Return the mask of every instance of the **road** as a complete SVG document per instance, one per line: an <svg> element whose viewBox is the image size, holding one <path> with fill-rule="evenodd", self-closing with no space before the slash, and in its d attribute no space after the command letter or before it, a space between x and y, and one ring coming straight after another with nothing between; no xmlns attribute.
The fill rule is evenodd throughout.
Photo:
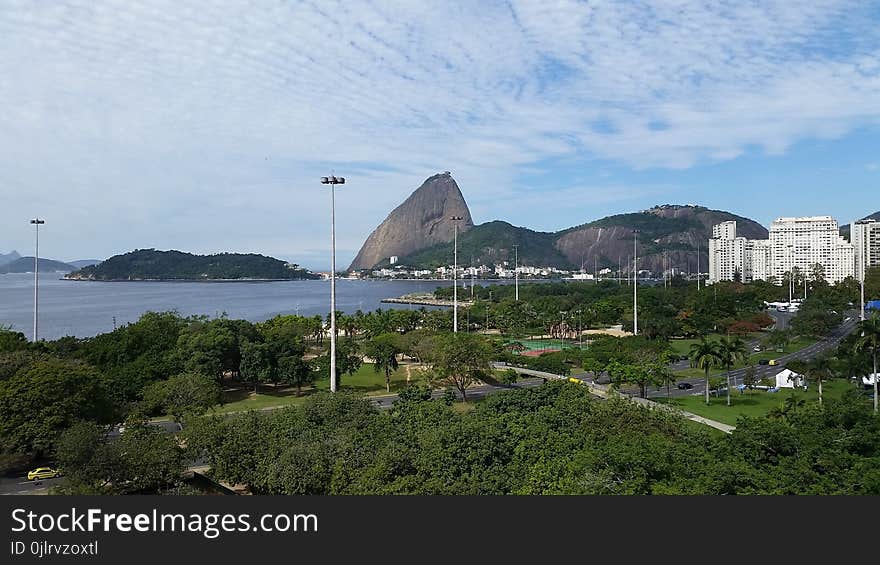
<svg viewBox="0 0 880 565"><path fill-rule="evenodd" d="M858 323L858 312L847 312L845 321L830 335L796 352L781 355L777 358L778 364L774 366L764 365L755 365L757 379L773 376L784 368L787 363L793 360L809 360L824 352L836 348L842 340L854 330ZM683 391L674 386L671 391L671 396L685 396L701 394L705 394L705 378L684 378L676 382L681 383L689 383L694 387ZM746 367L730 371L731 381L731 388L741 384L747 370ZM773 313L777 320L777 328L786 328L793 314L787 313ZM648 398L665 397L667 393L665 387L647 391ZM672 365L673 369L689 368L689 362L685 361ZM621 391L630 394L638 395L638 388L622 388ZM592 377L588 372L574 376L581 379ZM758 340L754 340L748 344L749 352ZM723 372L722 377L727 374Z"/></svg>

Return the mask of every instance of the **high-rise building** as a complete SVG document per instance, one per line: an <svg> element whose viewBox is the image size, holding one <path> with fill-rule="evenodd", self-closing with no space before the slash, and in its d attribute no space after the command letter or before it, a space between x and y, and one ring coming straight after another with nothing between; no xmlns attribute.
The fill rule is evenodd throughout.
<svg viewBox="0 0 880 565"><path fill-rule="evenodd" d="M711 284L715 282L725 280L729 281L736 280L747 282L745 250L747 239L736 235L736 221L727 221L713 226L712 237L709 241L709 267L707 283Z"/></svg>
<svg viewBox="0 0 880 565"><path fill-rule="evenodd" d="M865 272L868 268L880 266L880 222L873 220L862 220L851 223L851 239L854 249L854 275L857 280L862 280Z"/></svg>
<svg viewBox="0 0 880 565"><path fill-rule="evenodd" d="M709 241L709 274L708 283L736 280L747 282L758 280L771 280L781 285L787 274L796 268L802 275L812 277L818 265L826 281L833 284L853 275L856 260L854 246L840 237L838 223L830 216L777 218L771 225L769 240L750 240L736 235L736 221L728 221L713 226L712 237ZM863 255L867 261L875 260L880 265L880 221L870 226L866 224L859 228L860 240L865 242Z"/></svg>
<svg viewBox="0 0 880 565"><path fill-rule="evenodd" d="M772 263L771 274L776 283L781 283L788 273L796 269L803 275L811 277L817 267L821 268L824 279L830 283L835 284L854 274L854 247L840 236L838 223L830 216L814 216L810 217L778 217L771 225L769 233Z"/></svg>

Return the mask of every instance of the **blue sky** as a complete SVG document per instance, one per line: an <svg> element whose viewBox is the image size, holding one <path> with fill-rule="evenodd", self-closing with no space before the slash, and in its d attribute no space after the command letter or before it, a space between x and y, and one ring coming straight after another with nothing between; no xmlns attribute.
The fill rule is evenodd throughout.
<svg viewBox="0 0 880 565"><path fill-rule="evenodd" d="M844 223L880 209L880 4L848 1L612 2L149 2L0 2L0 230L0 251L30 252L32 236L28 218L46 217L42 253L58 259L100 258L137 248L172 248L201 253L225 251L261 252L322 269L328 265L329 201L317 178L333 171L349 179L338 198L338 262L347 264L371 230L429 174L452 170L478 223L498 218L537 229L553 230L662 203L696 203L752 217L765 225L778 215L831 214Z"/></svg>

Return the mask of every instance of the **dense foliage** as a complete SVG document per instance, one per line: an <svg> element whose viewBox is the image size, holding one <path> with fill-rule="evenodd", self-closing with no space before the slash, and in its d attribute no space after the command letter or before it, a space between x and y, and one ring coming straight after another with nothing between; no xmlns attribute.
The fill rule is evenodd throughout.
<svg viewBox="0 0 880 565"><path fill-rule="evenodd" d="M566 258L554 245L556 234L534 231L526 228L518 227L502 221L493 221L476 226L458 236L458 249L459 265L502 264L505 260L512 266L516 255L520 265L549 266L560 268L571 268L572 266ZM427 268L449 265L453 252L453 242L438 244L400 259L401 264L414 267ZM516 254L513 245L519 246Z"/></svg>
<svg viewBox="0 0 880 565"><path fill-rule="evenodd" d="M318 278L318 276L298 267L280 260L257 254L247 254L225 253L201 256L174 250L164 251L145 249L114 256L96 265L88 266L68 275L69 278L96 280L209 280L232 279L275 279L285 280Z"/></svg>
<svg viewBox="0 0 880 565"><path fill-rule="evenodd" d="M210 460L216 478L249 486L254 492L269 494L797 494L808 493L861 494L880 493L880 420L864 408L864 400L853 397L824 406L790 406L772 418L743 419L731 436L718 437L668 412L644 409L624 400L597 401L580 386L556 382L541 387L494 394L465 414L458 413L442 403L414 394L385 413L375 410L367 401L343 394L323 394L310 398L305 407L229 418L211 418L192 423L186 434L189 447Z"/></svg>

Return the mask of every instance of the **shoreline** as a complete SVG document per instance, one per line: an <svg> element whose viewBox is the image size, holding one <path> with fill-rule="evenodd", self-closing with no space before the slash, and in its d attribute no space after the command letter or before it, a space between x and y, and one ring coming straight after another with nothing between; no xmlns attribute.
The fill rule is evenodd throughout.
<svg viewBox="0 0 880 565"><path fill-rule="evenodd" d="M61 277L59 280L74 282L124 283L131 282L166 283L252 283L277 282L319 281L323 279L260 279L252 278L230 279L97 279Z"/></svg>

